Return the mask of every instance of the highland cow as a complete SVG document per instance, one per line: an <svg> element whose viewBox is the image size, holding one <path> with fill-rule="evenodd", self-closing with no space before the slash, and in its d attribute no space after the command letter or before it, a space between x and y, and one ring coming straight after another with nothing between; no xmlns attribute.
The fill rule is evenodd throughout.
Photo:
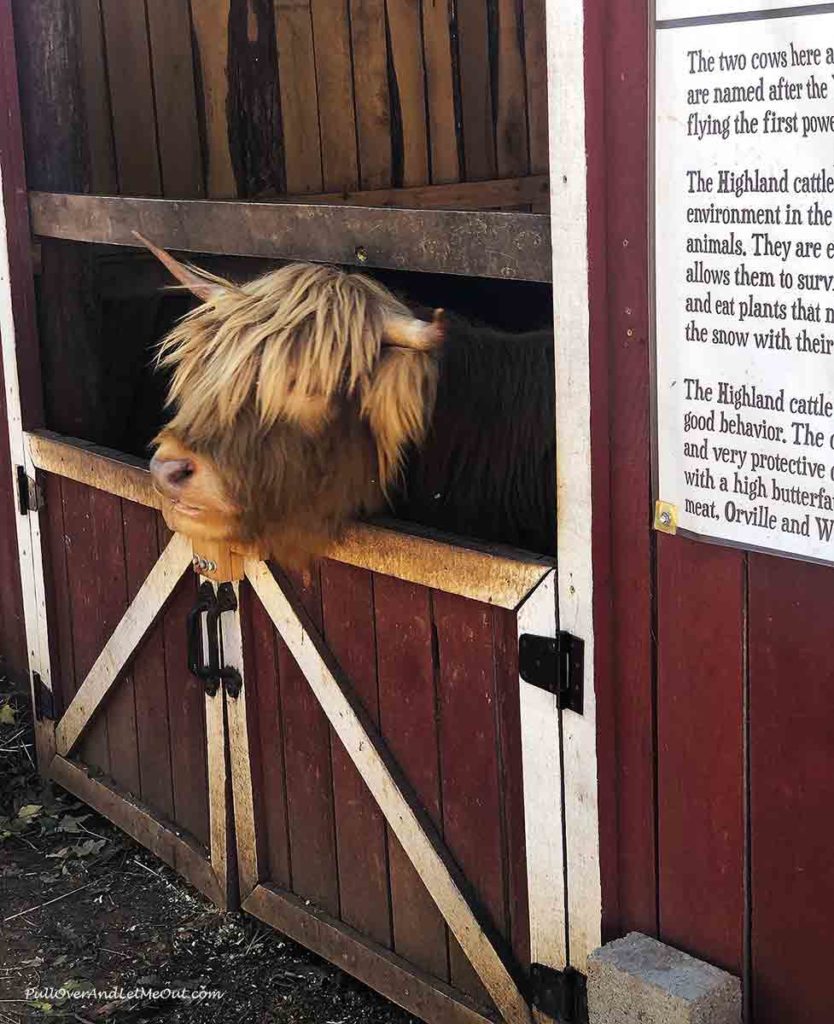
<svg viewBox="0 0 834 1024"><path fill-rule="evenodd" d="M179 263L168 254L145 242L201 304L178 323L160 346L158 363L170 372L168 403L174 415L158 436L150 470L169 526L198 540L221 540L295 566L325 552L350 521L385 512L468 536L553 553L555 544L555 443L552 333L545 331L514 335L475 326L437 309L430 320L420 319L387 289L366 276L327 266L293 263L250 282L238 285Z"/></svg>

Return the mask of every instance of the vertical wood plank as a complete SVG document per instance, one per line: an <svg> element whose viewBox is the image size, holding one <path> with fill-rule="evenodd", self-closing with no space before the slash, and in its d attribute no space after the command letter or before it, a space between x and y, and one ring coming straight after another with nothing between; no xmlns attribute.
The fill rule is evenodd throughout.
<svg viewBox="0 0 834 1024"><path fill-rule="evenodd" d="M109 639L125 612L128 602L122 510L122 500L99 489L90 489L89 504L95 540L95 561L81 583L96 594L96 657ZM109 774L120 787L133 795L140 791L134 688L133 678L124 674L103 702L107 726Z"/></svg>
<svg viewBox="0 0 834 1024"><path fill-rule="evenodd" d="M602 903L599 852L599 810L597 691L606 686L608 657L608 609L604 585L609 563L608 486L608 428L605 418L608 399L605 258L602 187L605 180L603 149L600 144L602 120L601 46L606 18L601 8L579 2L546 3L551 161L551 211L555 324L556 436L571 443L560 445L557 585L560 626L584 639L586 665L594 665L594 686L585 688L582 716L567 711L561 716L564 781L565 859L570 962L583 971L589 956L601 943Z"/></svg>
<svg viewBox="0 0 834 1024"><path fill-rule="evenodd" d="M83 100L85 113L86 135L90 174L89 186L92 193L101 194L115 194L118 188L108 81L100 0L78 0L78 12L80 28L80 52Z"/></svg>
<svg viewBox="0 0 834 1024"><path fill-rule="evenodd" d="M62 478L51 474L45 474L43 482L46 511L44 535L49 564L49 574L48 607L53 690L61 710L67 706L75 691L75 677L72 626L72 614L67 565L68 542L65 529L62 493Z"/></svg>
<svg viewBox="0 0 834 1024"><path fill-rule="evenodd" d="M429 592L423 588L386 576L374 575L374 592L381 733L385 742L435 826L442 829L439 757ZM446 926L441 915L397 840L389 830L389 858L394 948L399 955L442 980L448 980L448 958Z"/></svg>
<svg viewBox="0 0 834 1024"><path fill-rule="evenodd" d="M258 807L264 844L264 855L261 862L269 880L284 888L291 888L290 854L284 755L284 728L280 699L280 685L274 626L262 605L246 588L246 606L250 616L250 648L251 668L247 676L254 678L257 691L257 704L258 742L260 754L262 792Z"/></svg>
<svg viewBox="0 0 834 1024"><path fill-rule="evenodd" d="M168 717L171 742L171 767L175 823L190 833L203 845L209 846L209 826L207 752L204 686L187 670L187 647L186 622L188 613L196 602L198 581L194 574L188 572L175 589L165 616L163 627L168 698ZM157 523L159 548L163 550L171 535L160 518Z"/></svg>
<svg viewBox="0 0 834 1024"><path fill-rule="evenodd" d="M831 915L834 904L834 864L831 857L831 811L834 806L834 706L830 697L834 663L829 616L819 613L834 602L834 575L829 568L755 554L749 554L749 659L751 888L752 914L751 954L753 1010L757 1024L773 1024L790 1019L822 1024L831 1019L834 1002L830 983Z"/></svg>
<svg viewBox="0 0 834 1024"><path fill-rule="evenodd" d="M431 181L436 184L458 182L461 176L459 142L456 122L455 103L454 67L450 26L454 15L449 0L423 0L422 8L428 118L430 131L431 169Z"/></svg>
<svg viewBox="0 0 834 1024"><path fill-rule="evenodd" d="M142 643L129 669L134 691L136 714L136 742L138 749L140 792L143 802L171 821L174 815L171 763L171 739L168 716L168 701L164 636L164 612ZM158 514L153 510L123 501L123 516L128 595L131 602L159 557L157 526Z"/></svg>
<svg viewBox="0 0 834 1024"><path fill-rule="evenodd" d="M107 54L109 86L113 118L114 139L120 191L124 194L156 196L161 195L161 184L146 15L144 2L125 3L121 0L101 0Z"/></svg>
<svg viewBox="0 0 834 1024"><path fill-rule="evenodd" d="M527 118L529 134L530 173L547 173L549 165L548 150L547 64L545 25L545 0L524 0L523 6L524 18L524 41L527 96Z"/></svg>
<svg viewBox="0 0 834 1024"><path fill-rule="evenodd" d="M382 945L391 947L390 910L385 820L340 741L334 735L332 750L333 779L341 914L342 920ZM323 622L325 641L349 679L362 706L378 727L379 720L372 576L368 571L325 560L321 572Z"/></svg>
<svg viewBox="0 0 834 1024"><path fill-rule="evenodd" d="M20 71L15 51L16 33L11 0L0 2L0 107L5 111L0 138L0 229L4 239L4 271L0 278L0 379L4 395L2 416L7 428L0 451L0 469L6 460L5 484L0 487L14 504L15 484L11 467L22 464L31 472L22 430L43 424L43 397L35 314L33 280L20 102ZM34 697L32 672L38 672L46 688L52 687L44 570L41 558L41 528L39 516L21 517L12 503L10 524L17 541L17 555L0 544L0 555L7 552L14 560L5 582L11 591L4 607L10 615L9 671L28 684L30 695ZM54 756L54 733L47 723L34 724L36 755L42 770ZM47 4L42 5L40 13L48 18Z"/></svg>
<svg viewBox="0 0 834 1024"><path fill-rule="evenodd" d="M18 513L13 469L8 432L5 428L7 418L4 388L0 393L0 421L3 425L0 435L0 572L6 582L0 592L0 649L2 653L2 669L13 678L21 681L26 678L28 657L21 587L16 517ZM3 370L0 364L0 389L3 384Z"/></svg>
<svg viewBox="0 0 834 1024"><path fill-rule="evenodd" d="M495 668L491 611L487 606L445 593L433 592L433 600L439 659L438 686L444 839L498 932L507 933L507 909L505 899L496 719ZM450 942L451 983L483 1001L489 997L456 942Z"/></svg>
<svg viewBox="0 0 834 1024"><path fill-rule="evenodd" d="M336 852L329 724L309 685L283 641L278 641L278 652L284 734L284 743L293 891L301 897L309 899L335 917L339 912L339 894ZM317 627L321 629L321 598L319 572L317 565L313 570L292 574L291 580L301 601Z"/></svg>
<svg viewBox="0 0 834 1024"><path fill-rule="evenodd" d="M287 190L292 194L322 189L322 159L319 129L319 105L317 93L315 56L313 40L312 14L309 0L275 0L275 25L276 29Z"/></svg>
<svg viewBox="0 0 834 1024"><path fill-rule="evenodd" d="M625 0L609 9L607 23L605 153L616 154L616 173L607 175L605 248L608 271L604 285L608 311L606 346L609 354L610 410L600 428L609 438L610 458L605 470L610 482L611 572L607 590L611 620L611 684L599 688L599 761L600 835L603 900L603 937L607 940L632 930L657 934L657 895L655 777L652 580L653 542L645 500L650 491L650 380L647 225L647 13L643 0ZM531 122L531 164L536 165L535 116L537 92L530 78L532 53L528 42L528 92ZM526 12L525 29L532 27Z"/></svg>
<svg viewBox="0 0 834 1024"><path fill-rule="evenodd" d="M191 0L193 30L196 42L202 96L197 99L201 103L206 171L206 194L211 198L235 198L238 194L230 151L227 112L229 90L228 75L228 31L230 12L230 0Z"/></svg>
<svg viewBox="0 0 834 1024"><path fill-rule="evenodd" d="M496 177L496 162L492 86L490 70L487 3L482 0L457 0L459 65L464 149L465 180L481 180Z"/></svg>
<svg viewBox="0 0 834 1024"><path fill-rule="evenodd" d="M358 188L359 177L348 0L313 0L311 4L315 50L316 79L318 95L323 189L327 191L347 191Z"/></svg>
<svg viewBox="0 0 834 1024"><path fill-rule="evenodd" d="M500 177L522 176L528 173L529 167L525 68L522 44L523 35L518 0L498 0L498 30L496 122L496 136L497 170Z"/></svg>
<svg viewBox="0 0 834 1024"><path fill-rule="evenodd" d="M257 603L247 580L231 584L237 599L237 610L224 612L220 620L222 657L224 666L236 668L241 675L242 685L236 696L225 690L225 727L228 739L228 759L231 787L231 810L233 818L229 829L236 856L237 895L242 903L267 876L268 866L263 762L259 720L260 690L262 684L274 689L275 677L259 680L255 671L254 647L256 643L252 617L253 604ZM283 794L280 790L277 796L283 806Z"/></svg>
<svg viewBox="0 0 834 1024"><path fill-rule="evenodd" d="M64 528L66 533L66 549L68 584L71 612L75 676L72 688L74 694L92 666L106 639L101 635L98 599L95 528L91 512L90 489L73 481L63 480L62 488ZM106 715L99 713L92 722L80 746L80 755L85 764L105 772L109 769Z"/></svg>
<svg viewBox="0 0 834 1024"><path fill-rule="evenodd" d="M566 876L566 837L563 829L565 817L564 766L561 750L562 714L553 695L519 679L519 704L520 736L524 789L525 855L528 892L528 911L531 960L561 971L569 963ZM554 569L519 607L516 617L516 652L521 635L556 636L557 583Z"/></svg>
<svg viewBox="0 0 834 1024"><path fill-rule="evenodd" d="M658 536L658 775L660 936L665 941L738 974L743 964L743 726L744 554L679 538Z"/></svg>
<svg viewBox="0 0 834 1024"><path fill-rule="evenodd" d="M387 8L393 75L397 86L403 153L403 186L413 186L429 183L429 164L426 110L425 70L422 37L420 0L387 0Z"/></svg>
<svg viewBox="0 0 834 1024"><path fill-rule="evenodd" d="M354 61L354 87L359 147L360 180L362 188L368 189L385 187L392 184L391 116L388 78L385 0L351 0L351 26Z"/></svg>
<svg viewBox="0 0 834 1024"><path fill-rule="evenodd" d="M229 32L229 81L228 126L233 168L240 198L265 197L285 192L285 150L279 90L279 77L274 0L232 0ZM317 125L305 125L305 130L317 134Z"/></svg>
<svg viewBox="0 0 834 1024"><path fill-rule="evenodd" d="M531 962L525 831L523 769L522 761L518 652L518 626L515 612L495 607L492 611L496 681L496 705L500 758L499 792L502 804L501 815L504 833L504 855L506 867L506 899L509 922L509 937L513 952L519 964L526 968Z"/></svg>
<svg viewBox="0 0 834 1024"><path fill-rule="evenodd" d="M51 428L78 437L93 436L106 420L106 393L100 378L99 327L94 260L84 247L55 240L43 240L37 320L35 316L28 226L10 235L12 290L20 309L15 309L15 324L24 337L38 329L39 339L28 337L25 344L18 344L18 364L25 387L24 420L26 426L41 425L44 412ZM82 67L79 11L73 0L43 0L38 4L14 3L14 40L10 31L4 35L9 47L14 42L24 59L19 62L15 96L6 103L10 111L16 105L19 92L26 151L26 182L16 182L17 195L25 199L25 187L49 191L86 192L90 187L82 82ZM13 134L8 141L9 164L6 173L11 173L16 161ZM2 65L14 74L13 54L6 54ZM25 410L42 408L34 417ZM63 385L69 379L75 383L70 390ZM25 261L20 253L25 245Z"/></svg>
<svg viewBox="0 0 834 1024"><path fill-rule="evenodd" d="M161 173L162 193L169 198L201 198L205 193L199 135L189 0L147 0L147 8Z"/></svg>

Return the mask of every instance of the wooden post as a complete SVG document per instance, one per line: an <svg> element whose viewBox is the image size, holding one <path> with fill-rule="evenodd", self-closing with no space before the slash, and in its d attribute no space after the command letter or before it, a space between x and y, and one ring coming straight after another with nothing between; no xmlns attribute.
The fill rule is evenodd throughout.
<svg viewBox="0 0 834 1024"><path fill-rule="evenodd" d="M588 955L601 943L601 903L597 777L595 684L598 670L595 649L594 554L608 517L607 496L592 488L592 434L589 285L588 172L586 149L586 13L584 0L547 0L550 170L553 271L558 489L558 603L561 628L579 636L585 643L585 692L583 716L565 710L562 727L564 772L568 938L569 963L584 972Z"/></svg>
<svg viewBox="0 0 834 1024"><path fill-rule="evenodd" d="M14 494L17 486L17 466L33 481L36 473L25 447L24 428L42 425L40 377L27 205L11 0L0 0L0 108L5 112L0 124L0 337L11 474L7 493ZM37 693L36 683L39 678L47 694L52 688L39 512L33 510L24 515L14 511L27 651L27 668L31 677L33 701ZM45 773L54 755L54 730L50 720L36 720L36 744L39 766ZM13 577L8 582L11 587L17 582Z"/></svg>

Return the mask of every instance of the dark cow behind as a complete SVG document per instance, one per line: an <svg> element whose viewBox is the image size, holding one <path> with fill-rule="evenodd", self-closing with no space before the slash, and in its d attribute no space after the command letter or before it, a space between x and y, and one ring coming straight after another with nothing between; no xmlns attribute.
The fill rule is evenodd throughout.
<svg viewBox="0 0 834 1024"><path fill-rule="evenodd" d="M163 342L160 362L170 370L169 401L174 416L159 435L152 468L155 484L166 500L165 514L171 527L200 539L222 539L296 565L324 552L350 520L383 512L469 537L550 553L555 553L555 435L552 332L505 333L438 310L420 319L383 286L362 275L297 263L240 286L192 270L155 250L178 279L203 301Z"/></svg>
<svg viewBox="0 0 834 1024"><path fill-rule="evenodd" d="M448 315L445 342L439 354L440 371L434 413L425 442L410 453L405 469L403 486L394 497L394 512L398 517L477 539L508 544L540 553L555 554L555 422L553 334L546 330L514 334L474 325L454 315Z"/></svg>

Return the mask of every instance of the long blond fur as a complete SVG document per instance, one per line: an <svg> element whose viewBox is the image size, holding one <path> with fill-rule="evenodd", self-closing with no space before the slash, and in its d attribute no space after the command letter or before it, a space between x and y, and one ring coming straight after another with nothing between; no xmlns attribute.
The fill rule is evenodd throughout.
<svg viewBox="0 0 834 1024"><path fill-rule="evenodd" d="M330 267L294 263L241 286L205 274L214 287L205 303L181 320L160 346L159 364L172 370L168 398L177 411L171 428L197 441L234 428L242 413L255 411L261 428L266 431L281 421L296 425L310 435L319 434L337 414L340 399L355 399L376 443L380 487L386 493L397 478L406 446L422 441L433 411L438 371L434 353L386 346L385 323L412 315L390 292L369 278Z"/></svg>

